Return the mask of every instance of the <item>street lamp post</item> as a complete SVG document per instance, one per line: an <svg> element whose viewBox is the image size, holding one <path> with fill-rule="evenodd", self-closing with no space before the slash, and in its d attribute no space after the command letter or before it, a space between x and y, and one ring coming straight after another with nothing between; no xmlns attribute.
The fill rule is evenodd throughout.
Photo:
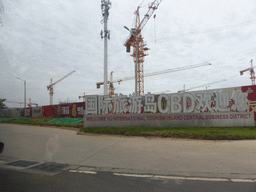
<svg viewBox="0 0 256 192"><path fill-rule="evenodd" d="M26 80L23 80L19 78L16 78L24 82L24 118L26 115Z"/></svg>

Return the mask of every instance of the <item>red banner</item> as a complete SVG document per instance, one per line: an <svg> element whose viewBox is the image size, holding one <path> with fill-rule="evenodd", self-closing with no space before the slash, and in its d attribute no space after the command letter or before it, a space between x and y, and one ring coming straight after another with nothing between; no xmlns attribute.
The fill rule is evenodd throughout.
<svg viewBox="0 0 256 192"><path fill-rule="evenodd" d="M43 117L59 117L63 118L67 117L76 118L83 118L84 114L85 107L85 103L84 102L81 102L77 103L73 103L56 105L48 106L43 106L42 109Z"/></svg>

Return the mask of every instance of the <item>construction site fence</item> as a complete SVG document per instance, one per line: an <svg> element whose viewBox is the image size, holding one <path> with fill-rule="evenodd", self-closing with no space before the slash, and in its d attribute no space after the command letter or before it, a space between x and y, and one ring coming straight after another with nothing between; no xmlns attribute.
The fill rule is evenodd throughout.
<svg viewBox="0 0 256 192"><path fill-rule="evenodd" d="M66 117L73 118L83 118L84 114L85 106L85 102L76 102L78 103L73 103L54 105L42 106L38 107L34 107L26 108L25 113L24 112L24 108L18 108L4 109L0 110L0 118L7 117L5 118L25 117L44 117L63 118L68 118Z"/></svg>
<svg viewBox="0 0 256 192"><path fill-rule="evenodd" d="M84 122L83 118L71 118L67 117L69 118L54 118L48 121L38 121L38 123L47 124L79 124ZM13 120L15 121L16 120L20 121L25 120L31 120L31 118L27 117L12 117L14 118L8 117L2 117L1 119L0 117L0 122L9 122Z"/></svg>
<svg viewBox="0 0 256 192"><path fill-rule="evenodd" d="M196 105L201 105L198 107L207 106L207 108L204 112L208 112L214 114L216 109L217 113L219 113L218 108L225 107L231 109L228 111L232 112L241 111L254 112L254 117L256 120L256 85L252 85L248 86L234 87L208 90L192 91L188 93L195 98L201 97L201 101L195 103L194 107L195 109L191 112L199 114L203 111L196 108ZM24 112L24 108L4 109L0 111L0 117L8 117L12 118L17 117L41 117L64 118L83 118L85 113L85 102L78 102L74 103L70 103L55 105L50 105L38 107L27 108ZM164 98L162 98L161 103L161 107L167 107L171 110L171 102L169 102ZM143 95L142 100L141 113L145 113L144 110L145 102L145 98ZM188 99L186 102L186 108L190 108L192 105L191 100ZM114 114L114 98L111 102L112 106L112 111L109 112L109 114ZM180 104L183 105L182 97L184 92L179 93L180 100ZM155 95L155 99L154 103L158 102L159 95ZM128 101L127 106L131 105L130 101L126 100ZM160 113L158 106L156 113ZM221 101L222 105L220 107L219 104ZM173 94L167 94L170 96ZM128 110L127 114L130 112Z"/></svg>

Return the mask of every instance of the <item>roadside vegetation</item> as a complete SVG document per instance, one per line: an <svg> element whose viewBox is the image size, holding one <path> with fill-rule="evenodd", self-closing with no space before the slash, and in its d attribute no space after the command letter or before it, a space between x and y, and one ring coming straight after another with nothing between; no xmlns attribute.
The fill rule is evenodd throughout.
<svg viewBox="0 0 256 192"><path fill-rule="evenodd" d="M131 136L139 136L156 137L160 137L183 138L193 139L212 140L235 140L252 139L256 139L256 126L252 127L237 127L225 128L191 127L169 128L150 128L146 127L134 128L135 127L127 128L81 128L80 131L85 133L106 134L122 135Z"/></svg>
<svg viewBox="0 0 256 192"><path fill-rule="evenodd" d="M71 120L76 120L75 122L77 122L77 120L77 119L81 119L83 118L54 118L50 117L46 118L34 118L21 117L17 118L0 118L0 122L2 123L6 123L23 124L33 125L48 126L65 127L74 128L78 128L78 130L83 127L83 121L82 123L65 123L68 121L62 121L64 120L62 119L67 120L70 122L74 122L74 121ZM50 123L52 122L58 122L56 123ZM56 120L58 121L53 121Z"/></svg>
<svg viewBox="0 0 256 192"><path fill-rule="evenodd" d="M5 123L27 124L32 125L46 126L50 126L66 128L73 128L80 132L78 134L84 134L88 133L97 134L109 134L116 135L133 136L156 137L184 138L190 139L211 140L237 140L252 139L256 139L256 126L252 127L231 127L223 128L201 127L196 127L164 128L135 127L125 128L116 128L110 127L106 128L84 128L84 124L82 118L24 118L0 118L0 122ZM50 123L52 122L58 122L56 123Z"/></svg>

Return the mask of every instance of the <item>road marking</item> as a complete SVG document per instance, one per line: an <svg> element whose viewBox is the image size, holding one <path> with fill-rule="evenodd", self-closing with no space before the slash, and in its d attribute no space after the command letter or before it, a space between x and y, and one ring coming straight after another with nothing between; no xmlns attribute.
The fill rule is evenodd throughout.
<svg viewBox="0 0 256 192"><path fill-rule="evenodd" d="M170 179L186 180L190 180L205 181L229 181L228 179L212 178L205 178L189 177L180 177L176 176L178 177L174 176L154 176L154 178L157 178Z"/></svg>
<svg viewBox="0 0 256 192"><path fill-rule="evenodd" d="M166 176L152 175L145 175L133 174L117 173L113 173L113 175L120 176L134 177L147 178L154 178L163 179L180 180L186 180L203 181L220 182L230 182L228 181L237 182L256 182L256 180L244 179L233 179L215 178L211 178L189 177L170 176Z"/></svg>
<svg viewBox="0 0 256 192"><path fill-rule="evenodd" d="M97 174L97 172L91 171L83 171L73 170L69 170L69 172L77 173L81 173L92 174Z"/></svg>
<svg viewBox="0 0 256 192"><path fill-rule="evenodd" d="M158 178L167 179L179 179L183 180L187 178L183 177L179 177L173 176L154 176L154 178Z"/></svg>
<svg viewBox="0 0 256 192"><path fill-rule="evenodd" d="M97 174L97 172L91 171L83 171L83 173L92 174Z"/></svg>
<svg viewBox="0 0 256 192"><path fill-rule="evenodd" d="M255 182L255 181L247 179L229 179L233 182Z"/></svg>
<svg viewBox="0 0 256 192"><path fill-rule="evenodd" d="M146 178L153 177L153 175L145 175L131 174L126 174L114 173L114 175L118 176L122 176L135 177L139 177Z"/></svg>
<svg viewBox="0 0 256 192"><path fill-rule="evenodd" d="M69 170L69 172L79 172L76 170Z"/></svg>
<svg viewBox="0 0 256 192"><path fill-rule="evenodd" d="M213 178L201 178L191 177L187 177L186 180L194 180L201 181L199 180L204 181L230 181L227 179Z"/></svg>

